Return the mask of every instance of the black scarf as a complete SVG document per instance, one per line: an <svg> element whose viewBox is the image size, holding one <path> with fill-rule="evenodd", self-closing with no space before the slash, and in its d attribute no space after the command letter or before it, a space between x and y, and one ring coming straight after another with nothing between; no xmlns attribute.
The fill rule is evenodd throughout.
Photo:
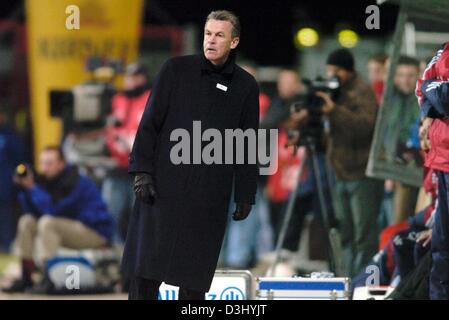
<svg viewBox="0 0 449 320"><path fill-rule="evenodd" d="M75 188L78 183L79 179L79 173L77 167L73 166L67 166L59 175L52 179L47 179L43 177L38 177L38 183L51 195L53 203L55 203L68 196Z"/></svg>
<svg viewBox="0 0 449 320"><path fill-rule="evenodd" d="M227 59L223 65L217 66L216 66L207 59L206 58L203 52L202 56L203 65L202 63L202 69L208 72L215 73L230 75L233 73L236 60L236 53L235 49L231 50L229 54Z"/></svg>

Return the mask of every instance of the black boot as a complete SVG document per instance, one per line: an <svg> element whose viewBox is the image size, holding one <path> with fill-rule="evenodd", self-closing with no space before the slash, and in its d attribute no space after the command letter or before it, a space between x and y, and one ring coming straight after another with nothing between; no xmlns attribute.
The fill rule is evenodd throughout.
<svg viewBox="0 0 449 320"><path fill-rule="evenodd" d="M189 289L181 288L180 287L179 292L178 300L205 300L205 292L202 292Z"/></svg>
<svg viewBox="0 0 449 320"><path fill-rule="evenodd" d="M152 280L146 279L139 277L134 277L130 279L129 287L129 291L128 300L158 300L159 290L160 284L161 286L161 281Z"/></svg>
<svg viewBox="0 0 449 320"><path fill-rule="evenodd" d="M9 287L5 288L2 288L1 290L2 292L10 294L15 293L24 293L27 289L31 288L33 284L22 279L16 279Z"/></svg>
<svg viewBox="0 0 449 320"><path fill-rule="evenodd" d="M13 282L10 286L6 288L2 288L1 292L8 293L23 293L27 290L33 286L32 278L32 274L35 270L35 266L33 261L29 259L22 259L22 275L21 279L18 279Z"/></svg>
<svg viewBox="0 0 449 320"><path fill-rule="evenodd" d="M34 286L26 290L26 293L33 294L39 294L43 295L54 294L56 290L54 285L53 283L47 274L46 274L42 280L42 281L37 284Z"/></svg>

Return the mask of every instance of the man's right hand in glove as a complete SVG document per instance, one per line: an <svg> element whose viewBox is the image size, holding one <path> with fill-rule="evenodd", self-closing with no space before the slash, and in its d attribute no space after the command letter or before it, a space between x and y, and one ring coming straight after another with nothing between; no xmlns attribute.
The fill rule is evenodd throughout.
<svg viewBox="0 0 449 320"><path fill-rule="evenodd" d="M153 204L156 196L156 191L153 178L149 174L145 173L136 173L134 181L134 191L136 195L137 199L145 203Z"/></svg>

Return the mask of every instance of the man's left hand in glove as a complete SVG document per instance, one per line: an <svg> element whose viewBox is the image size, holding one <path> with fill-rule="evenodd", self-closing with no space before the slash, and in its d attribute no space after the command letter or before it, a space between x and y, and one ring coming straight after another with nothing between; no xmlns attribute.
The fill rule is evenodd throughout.
<svg viewBox="0 0 449 320"><path fill-rule="evenodd" d="M156 195L156 191L153 179L150 174L144 173L138 173L135 175L134 186L134 191L136 196L139 200L148 204L153 204L155 200Z"/></svg>

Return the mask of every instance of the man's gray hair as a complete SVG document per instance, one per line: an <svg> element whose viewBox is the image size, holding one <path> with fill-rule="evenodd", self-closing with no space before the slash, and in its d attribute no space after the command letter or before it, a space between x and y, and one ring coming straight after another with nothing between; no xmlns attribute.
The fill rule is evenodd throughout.
<svg viewBox="0 0 449 320"><path fill-rule="evenodd" d="M239 19L233 12L225 10L220 10L216 11L213 11L207 16L206 23L210 20L228 21L231 23L232 27L232 37L240 37L241 27Z"/></svg>

